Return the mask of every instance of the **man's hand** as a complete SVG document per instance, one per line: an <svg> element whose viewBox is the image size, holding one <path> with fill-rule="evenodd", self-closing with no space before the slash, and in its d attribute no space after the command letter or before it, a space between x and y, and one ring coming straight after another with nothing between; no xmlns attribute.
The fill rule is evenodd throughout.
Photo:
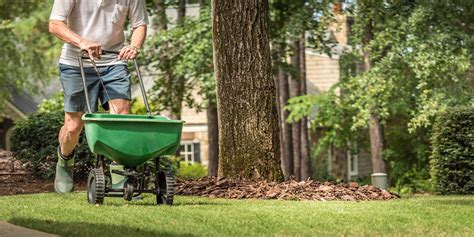
<svg viewBox="0 0 474 237"><path fill-rule="evenodd" d="M118 58L121 59L131 60L135 59L138 55L139 53L139 49L136 47L129 45L130 46L126 46L121 49L118 55Z"/></svg>
<svg viewBox="0 0 474 237"><path fill-rule="evenodd" d="M79 46L81 50L86 50L88 53L91 60L97 59L101 59L100 58L102 51L101 45L97 43L93 42L90 41L86 39L83 39L79 41Z"/></svg>
<svg viewBox="0 0 474 237"><path fill-rule="evenodd" d="M74 45L78 47L82 50L86 50L88 53L90 58L94 60L95 58L99 58L102 52L101 45L83 38L68 28L64 21L54 20L49 20L49 31L54 35L60 39L66 42Z"/></svg>

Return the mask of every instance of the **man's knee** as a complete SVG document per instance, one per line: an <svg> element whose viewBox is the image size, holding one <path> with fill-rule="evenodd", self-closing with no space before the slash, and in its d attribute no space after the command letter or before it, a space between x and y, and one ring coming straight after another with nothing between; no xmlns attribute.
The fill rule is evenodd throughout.
<svg viewBox="0 0 474 237"><path fill-rule="evenodd" d="M110 113L115 114L129 114L130 112L130 100L120 99L109 100Z"/></svg>
<svg viewBox="0 0 474 237"><path fill-rule="evenodd" d="M81 118L83 113L66 113L65 118L64 127L69 134L78 135L80 134L83 128L84 124Z"/></svg>

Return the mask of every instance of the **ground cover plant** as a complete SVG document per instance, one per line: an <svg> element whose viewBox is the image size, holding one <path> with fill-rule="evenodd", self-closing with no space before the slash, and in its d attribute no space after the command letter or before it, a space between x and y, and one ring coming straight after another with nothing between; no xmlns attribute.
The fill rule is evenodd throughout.
<svg viewBox="0 0 474 237"><path fill-rule="evenodd" d="M177 196L173 206L154 206L154 197L146 196L144 200L129 202L116 198L106 198L103 206L88 205L84 191L63 195L51 193L43 194L7 196L0 197L0 220L35 229L64 236L213 236L335 236L347 235L354 236L378 236L382 235L399 236L450 236L474 236L474 228L472 222L474 215L474 196L424 196L383 201L342 202L262 200L249 199L245 200L230 200Z"/></svg>

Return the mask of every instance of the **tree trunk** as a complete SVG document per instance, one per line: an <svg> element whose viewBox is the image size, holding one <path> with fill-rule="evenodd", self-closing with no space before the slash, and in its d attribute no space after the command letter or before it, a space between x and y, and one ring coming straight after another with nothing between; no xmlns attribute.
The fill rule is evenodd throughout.
<svg viewBox="0 0 474 237"><path fill-rule="evenodd" d="M370 119L370 125L369 129L370 133L371 153L372 163L374 173L384 173L388 174L388 169L387 162L383 158L382 154L384 146L384 139L383 128L381 124L379 116L372 112Z"/></svg>
<svg viewBox="0 0 474 237"><path fill-rule="evenodd" d="M294 174L293 165L293 150L291 128L291 124L286 122L289 112L284 109L285 104L286 105L289 98L289 90L288 77L282 65L277 62L278 73L275 77L275 85L277 85L277 101L279 117L278 121L280 125L280 139L281 167L286 181ZM283 45L278 45L276 50L278 59L287 57L283 52Z"/></svg>
<svg viewBox="0 0 474 237"><path fill-rule="evenodd" d="M301 96L301 89L300 66L300 44L298 39L293 42L293 54L291 57L291 63L295 72L292 74L290 82L290 97ZM292 133L293 155L293 165L294 175L296 180L301 180L301 122L300 121L292 123Z"/></svg>
<svg viewBox="0 0 474 237"><path fill-rule="evenodd" d="M218 172L218 153L219 149L218 142L218 116L217 105L213 103L209 103L207 110L208 135L208 144L209 149L208 154L208 176L217 176Z"/></svg>
<svg viewBox="0 0 474 237"><path fill-rule="evenodd" d="M388 167L387 163L383 158L384 140L383 129L378 112L377 106L372 109L369 124L369 129L371 149L371 156L373 172L376 173L384 173L388 174ZM373 38L373 34L372 30L373 24L373 20L369 19L367 24L364 29L363 40L363 46L364 69L368 72L372 67L372 62L370 56L370 51L367 46Z"/></svg>
<svg viewBox="0 0 474 237"><path fill-rule="evenodd" d="M157 21L156 28L158 31L162 31L167 30L167 24L166 9L165 0L155 0L155 6L158 18Z"/></svg>
<svg viewBox="0 0 474 237"><path fill-rule="evenodd" d="M172 113L171 118L174 119L181 120L182 107L184 94L185 86L185 80L184 76L178 76L176 79L176 83L177 87L175 93L176 93L175 97L176 101L175 103L176 107L174 113ZM184 20L186 12L186 0L179 0L178 2L177 15L177 23L178 27L182 26L184 24ZM177 155L179 153L179 149L178 151Z"/></svg>
<svg viewBox="0 0 474 237"><path fill-rule="evenodd" d="M200 8L201 9L202 9L207 5L207 1L205 0L198 0L198 4Z"/></svg>
<svg viewBox="0 0 474 237"><path fill-rule="evenodd" d="M177 15L177 23L178 25L182 25L184 22L184 18L186 14L186 0L178 0Z"/></svg>
<svg viewBox="0 0 474 237"><path fill-rule="evenodd" d="M301 120L301 180L306 180L311 177L311 171L310 150L310 145L308 131L308 121L307 117L303 117ZM306 78L306 67L305 62L306 64L305 51L305 35L303 31L300 38L300 67L301 89L301 95L307 95Z"/></svg>
<svg viewBox="0 0 474 237"><path fill-rule="evenodd" d="M219 137L219 177L275 180L279 180L283 178L280 165L278 117L276 105L275 86L272 77L271 58L268 29L269 11L268 0L230 0L226 1L212 1L214 62L217 90Z"/></svg>

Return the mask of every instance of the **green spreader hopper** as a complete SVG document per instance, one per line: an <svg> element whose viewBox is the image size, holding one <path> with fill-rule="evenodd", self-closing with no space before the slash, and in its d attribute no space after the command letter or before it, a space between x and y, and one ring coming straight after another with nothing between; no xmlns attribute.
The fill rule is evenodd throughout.
<svg viewBox="0 0 474 237"><path fill-rule="evenodd" d="M172 120L166 117L161 116L110 114L85 114L83 118L87 140L90 149L93 153L103 155L123 166L132 167L142 165L149 160L160 156L173 155L180 144L181 133L183 122L178 120Z"/></svg>
<svg viewBox="0 0 474 237"><path fill-rule="evenodd" d="M171 167L162 167L160 160L163 156L174 155L180 143L183 121L173 120L163 116L153 116L149 105L139 67L135 58L133 61L146 109L148 115L114 114L106 114L92 113L86 77L84 71L84 59L88 59L96 72L107 100L111 100L106 89L100 73L94 60L87 57L89 52L82 50L78 57L84 91L85 100L87 104L87 112L82 118L85 124L85 129L88 145L92 153L96 154L96 161L89 173L87 184L87 201L92 204L103 204L104 197L121 197L130 202L134 197L139 198L142 193L150 193L156 195L156 204L173 204L174 188L174 175ZM104 54L118 55L118 52L102 50ZM148 185L152 179L155 185ZM114 162L106 162L106 157Z"/></svg>

